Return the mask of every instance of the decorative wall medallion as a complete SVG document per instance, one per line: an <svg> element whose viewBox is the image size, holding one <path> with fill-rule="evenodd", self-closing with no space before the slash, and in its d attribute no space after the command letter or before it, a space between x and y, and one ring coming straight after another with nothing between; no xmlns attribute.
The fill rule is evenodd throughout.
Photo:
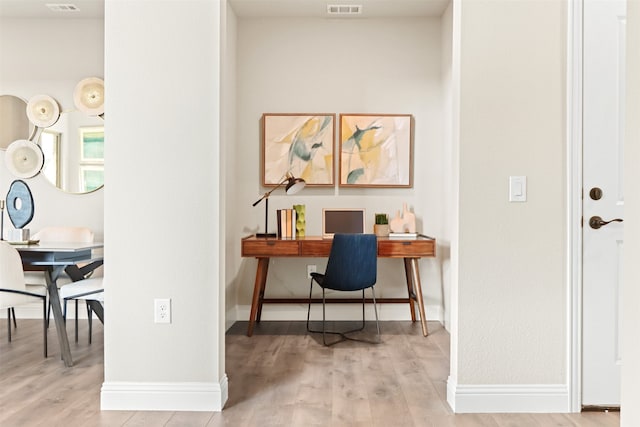
<svg viewBox="0 0 640 427"><path fill-rule="evenodd" d="M34 215L34 203L31 191L25 182L21 180L16 180L12 182L6 197L6 205L8 216L16 229L22 229L31 221Z"/></svg>

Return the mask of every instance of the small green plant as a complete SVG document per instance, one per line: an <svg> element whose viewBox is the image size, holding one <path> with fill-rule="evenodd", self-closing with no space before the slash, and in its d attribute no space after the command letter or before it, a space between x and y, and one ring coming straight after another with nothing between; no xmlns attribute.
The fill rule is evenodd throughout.
<svg viewBox="0 0 640 427"><path fill-rule="evenodd" d="M383 213L376 213L375 216L375 224L381 225L388 224L388 215Z"/></svg>

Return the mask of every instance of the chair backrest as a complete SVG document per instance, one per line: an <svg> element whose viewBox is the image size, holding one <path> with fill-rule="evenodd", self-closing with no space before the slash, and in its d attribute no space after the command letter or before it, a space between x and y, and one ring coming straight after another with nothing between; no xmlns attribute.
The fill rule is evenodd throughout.
<svg viewBox="0 0 640 427"><path fill-rule="evenodd" d="M25 290L26 288L21 258L17 250L5 241L0 241L0 289ZM0 292L0 308L11 307L13 304L10 300L16 297L12 294Z"/></svg>
<svg viewBox="0 0 640 427"><path fill-rule="evenodd" d="M365 289L374 285L377 279L377 237L373 234L334 234L333 241L322 286L326 288L345 291Z"/></svg>
<svg viewBox="0 0 640 427"><path fill-rule="evenodd" d="M94 235L90 228L83 227L61 226L49 226L51 227L46 227L40 230L32 236L32 239L47 242L78 242L89 243L94 241Z"/></svg>

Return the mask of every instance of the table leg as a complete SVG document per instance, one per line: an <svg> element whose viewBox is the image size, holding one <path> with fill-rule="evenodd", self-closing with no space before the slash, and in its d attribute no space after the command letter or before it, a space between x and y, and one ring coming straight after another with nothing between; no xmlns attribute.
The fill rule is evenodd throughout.
<svg viewBox="0 0 640 427"><path fill-rule="evenodd" d="M419 310L421 323L422 326L423 336L427 336L428 334L427 321L425 315L424 305L422 292L419 271L419 258L410 258L410 265L412 276L412 281L414 288Z"/></svg>
<svg viewBox="0 0 640 427"><path fill-rule="evenodd" d="M264 293L264 289L266 285L266 280L269 262L269 258L258 258L258 263L256 273L256 277L254 285L254 289L251 308L247 334L248 337L252 336L255 323L258 319L258 311L262 304L261 297Z"/></svg>
<svg viewBox="0 0 640 427"><path fill-rule="evenodd" d="M63 359L66 367L71 367L73 364L71 353L60 301L58 290L56 283L58 277L65 266L52 266L45 271L45 278L47 286L50 303L53 314L60 347Z"/></svg>
<svg viewBox="0 0 640 427"><path fill-rule="evenodd" d="M260 291L259 295L257 313L256 317L256 321L258 324L261 320L261 316L263 305L266 283L268 268L268 264L269 260L266 258L265 265L260 269L261 273L260 282Z"/></svg>
<svg viewBox="0 0 640 427"><path fill-rule="evenodd" d="M409 305L412 323L416 321L415 308L413 301L415 297L415 293L412 281L411 267L409 258L404 258L404 265L406 280L408 291L409 301Z"/></svg>

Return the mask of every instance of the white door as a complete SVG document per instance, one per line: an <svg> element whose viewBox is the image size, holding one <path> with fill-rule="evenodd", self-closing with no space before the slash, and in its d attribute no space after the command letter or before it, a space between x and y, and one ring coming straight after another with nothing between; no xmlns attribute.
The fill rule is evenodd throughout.
<svg viewBox="0 0 640 427"><path fill-rule="evenodd" d="M620 406L620 300L622 296L622 279L623 223L616 221L624 218L623 169L625 38L626 3L619 0L584 0L583 139L583 291L582 406Z"/></svg>

